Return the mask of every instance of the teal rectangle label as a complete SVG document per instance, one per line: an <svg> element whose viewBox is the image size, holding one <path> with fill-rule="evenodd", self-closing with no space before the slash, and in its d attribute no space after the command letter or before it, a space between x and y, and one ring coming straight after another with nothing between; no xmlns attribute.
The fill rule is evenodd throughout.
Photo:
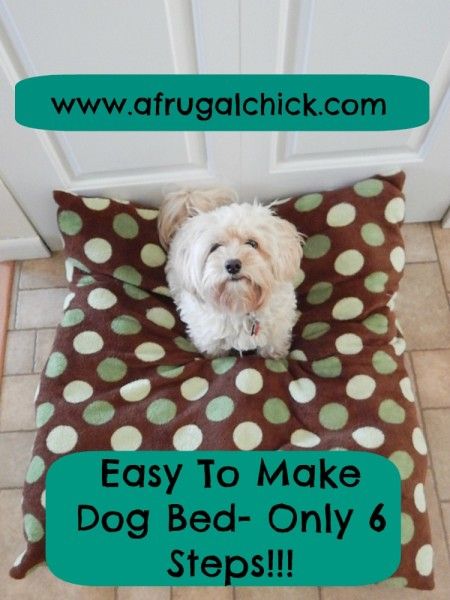
<svg viewBox="0 0 450 600"><path fill-rule="evenodd" d="M16 85L15 120L22 125L38 129L74 131L212 131L286 130L321 131L370 131L393 130L417 127L429 120L429 86L425 81L411 77L391 75L110 75L52 75L33 77L21 81Z"/></svg>
<svg viewBox="0 0 450 600"><path fill-rule="evenodd" d="M400 478L397 468L388 460L372 453L348 451L242 452L236 451L202 452L137 451L133 452L83 452L61 457L49 469L46 482L46 560L51 571L61 579L83 585L198 586L294 586L365 585L388 578L397 569L400 558Z"/></svg>

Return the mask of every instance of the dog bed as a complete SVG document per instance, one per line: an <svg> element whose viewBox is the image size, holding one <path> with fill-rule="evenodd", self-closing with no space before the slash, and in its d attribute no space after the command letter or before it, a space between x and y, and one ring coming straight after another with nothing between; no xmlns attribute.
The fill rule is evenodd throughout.
<svg viewBox="0 0 450 600"><path fill-rule="evenodd" d="M418 421L411 384L404 367L405 344L394 314L394 303L405 260L400 227L404 215L403 172L389 177L376 176L346 188L292 198L276 207L278 214L294 223L307 236L297 288L298 305L302 314L295 328L289 358L276 360L252 356L208 359L200 355L188 340L165 283L165 253L159 245L156 224L157 210L104 198L84 198L56 191L59 226L65 241L67 274L71 290L65 301L64 314L36 397L37 436L24 487L24 531L28 546L11 570L12 577L23 578L31 567L45 560L45 474L52 461L67 453L88 450L174 449L179 450L259 450L340 449L373 451L389 458L398 467L402 482L402 556L400 566L389 582L396 587L433 588L432 551L424 493L426 446Z"/></svg>

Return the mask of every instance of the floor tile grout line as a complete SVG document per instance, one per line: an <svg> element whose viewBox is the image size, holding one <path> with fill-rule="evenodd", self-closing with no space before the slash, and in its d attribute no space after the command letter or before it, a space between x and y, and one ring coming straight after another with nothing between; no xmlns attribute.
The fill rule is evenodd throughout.
<svg viewBox="0 0 450 600"><path fill-rule="evenodd" d="M439 252L438 252L436 240L433 227L431 227L431 230L433 242L436 254L438 259L437 261L438 263L441 276L442 284L447 296L447 301L450 309L450 297L448 294L449 290L447 290L446 282L445 279L442 268L440 256ZM437 223L440 225L440 222Z"/></svg>
<svg viewBox="0 0 450 600"><path fill-rule="evenodd" d="M24 433L28 433L32 432L35 433L39 430L36 428L34 429L28 429L10 430L0 431L0 436L3 434L11 434Z"/></svg>

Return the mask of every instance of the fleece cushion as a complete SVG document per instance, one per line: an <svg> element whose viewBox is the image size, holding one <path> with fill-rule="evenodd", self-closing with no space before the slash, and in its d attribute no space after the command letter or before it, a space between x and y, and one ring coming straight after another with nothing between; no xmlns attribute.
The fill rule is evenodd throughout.
<svg viewBox="0 0 450 600"><path fill-rule="evenodd" d="M398 570L390 580L391 585L429 589L433 587L432 552L424 492L426 446L418 421L411 384L404 367L405 343L393 309L405 259L400 227L404 215L403 172L391 177L376 176L342 189L291 198L276 207L278 214L294 223L307 237L297 284L298 306L302 314L295 327L291 351L287 359L274 360L253 356L208 359L200 355L188 340L166 285L164 270L165 254L159 244L156 226L157 211L105 198L84 198L56 191L59 226L65 241L67 273L71 288L53 348L44 370L36 400L37 436L24 487L24 530L28 546L11 571L12 577L23 578L31 567L45 560L45 472L53 461L65 453L88 450L174 449L178 450L215 449L265 450L340 449L368 450L386 456L398 467L402 482L402 558Z"/></svg>

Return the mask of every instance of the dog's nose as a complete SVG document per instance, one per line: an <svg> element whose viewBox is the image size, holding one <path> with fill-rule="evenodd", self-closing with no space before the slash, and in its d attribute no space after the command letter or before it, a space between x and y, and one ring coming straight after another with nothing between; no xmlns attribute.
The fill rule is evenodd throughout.
<svg viewBox="0 0 450 600"><path fill-rule="evenodd" d="M238 259L231 259L226 261L225 266L226 271L232 275L238 274L241 269L241 261Z"/></svg>

